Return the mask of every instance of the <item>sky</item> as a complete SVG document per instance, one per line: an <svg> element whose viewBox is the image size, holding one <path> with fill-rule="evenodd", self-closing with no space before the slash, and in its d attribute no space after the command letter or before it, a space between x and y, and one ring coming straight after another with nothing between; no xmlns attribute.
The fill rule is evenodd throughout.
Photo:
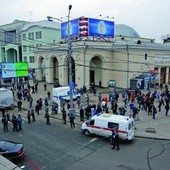
<svg viewBox="0 0 170 170"><path fill-rule="evenodd" d="M59 19L66 21L68 13L68 7L71 3L72 7L70 17L71 18L77 18L83 16L94 18L103 19L107 19L115 22L115 24L124 24L129 26L136 30L139 33L140 37L147 38L152 38L156 40L156 42L161 43L163 38L170 34L170 14L169 10L170 4L170 0L0 0L0 25L11 23L16 19L21 20L30 21L34 22L47 19L47 16L52 16Z"/></svg>

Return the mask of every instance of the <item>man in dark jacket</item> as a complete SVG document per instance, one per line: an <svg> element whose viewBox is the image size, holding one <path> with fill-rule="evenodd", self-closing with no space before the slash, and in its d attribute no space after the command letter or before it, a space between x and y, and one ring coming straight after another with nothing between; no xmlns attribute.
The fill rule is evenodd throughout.
<svg viewBox="0 0 170 170"><path fill-rule="evenodd" d="M119 135L117 129L113 129L112 132L112 145L113 145L112 149L116 149L115 148L116 145L118 151L120 149L119 146Z"/></svg>
<svg viewBox="0 0 170 170"><path fill-rule="evenodd" d="M8 120L6 115L5 114L2 118L2 120L4 132L7 131L8 131Z"/></svg>

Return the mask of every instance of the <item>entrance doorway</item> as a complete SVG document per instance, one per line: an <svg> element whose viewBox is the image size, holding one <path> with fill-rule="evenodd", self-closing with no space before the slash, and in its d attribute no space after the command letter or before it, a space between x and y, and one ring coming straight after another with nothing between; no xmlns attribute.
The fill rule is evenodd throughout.
<svg viewBox="0 0 170 170"><path fill-rule="evenodd" d="M90 70L90 84L94 83L93 84L95 83L95 71L94 70Z"/></svg>

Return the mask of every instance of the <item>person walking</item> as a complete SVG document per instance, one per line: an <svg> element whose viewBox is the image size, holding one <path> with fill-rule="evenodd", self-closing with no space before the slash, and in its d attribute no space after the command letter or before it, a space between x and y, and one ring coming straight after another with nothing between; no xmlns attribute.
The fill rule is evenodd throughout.
<svg viewBox="0 0 170 170"><path fill-rule="evenodd" d="M35 113L33 109L31 109L32 122L36 121L35 117Z"/></svg>
<svg viewBox="0 0 170 170"><path fill-rule="evenodd" d="M35 112L37 113L37 117L39 115L40 107L38 100L35 107Z"/></svg>
<svg viewBox="0 0 170 170"><path fill-rule="evenodd" d="M152 117L154 120L157 112L155 105L153 105L152 110Z"/></svg>
<svg viewBox="0 0 170 170"><path fill-rule="evenodd" d="M45 82L44 87L44 91L48 90L47 89L47 84Z"/></svg>
<svg viewBox="0 0 170 170"><path fill-rule="evenodd" d="M45 116L46 120L46 124L51 125L50 121L50 117L48 112L46 112Z"/></svg>
<svg viewBox="0 0 170 170"><path fill-rule="evenodd" d="M165 111L166 109L165 113L165 116L168 116L169 108L169 103L165 105Z"/></svg>
<svg viewBox="0 0 170 170"><path fill-rule="evenodd" d="M21 111L22 109L21 110L22 106L22 101L20 99L17 103L18 111Z"/></svg>
<svg viewBox="0 0 170 170"><path fill-rule="evenodd" d="M80 121L84 121L84 110L81 105L80 110Z"/></svg>
<svg viewBox="0 0 170 170"><path fill-rule="evenodd" d="M63 106L62 112L62 116L63 124L66 124L66 115L67 117L65 109Z"/></svg>
<svg viewBox="0 0 170 170"><path fill-rule="evenodd" d="M113 145L112 149L115 149L115 145L117 148L118 151L120 149L119 144L119 135L117 129L113 129L112 132L112 147Z"/></svg>
<svg viewBox="0 0 170 170"><path fill-rule="evenodd" d="M31 114L30 110L28 110L27 115L28 122L30 125L31 121Z"/></svg>
<svg viewBox="0 0 170 170"><path fill-rule="evenodd" d="M49 90L47 93L48 100L50 100L51 96L51 94Z"/></svg>
<svg viewBox="0 0 170 170"><path fill-rule="evenodd" d="M70 115L69 113L69 116L71 128L75 128L75 124L74 121L75 117L72 112Z"/></svg>

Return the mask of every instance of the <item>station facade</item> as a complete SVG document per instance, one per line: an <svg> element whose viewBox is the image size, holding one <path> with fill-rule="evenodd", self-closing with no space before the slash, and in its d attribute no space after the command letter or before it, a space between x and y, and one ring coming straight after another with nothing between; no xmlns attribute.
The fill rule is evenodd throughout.
<svg viewBox="0 0 170 170"><path fill-rule="evenodd" d="M124 40L118 39L114 42L104 42L84 41L72 42L72 77L74 82L78 87L82 87L84 84L88 89L91 83L98 85L101 80L103 87L108 87L110 81L115 81L117 87L124 88L130 88L130 80L142 75L154 75L159 83L166 83L170 82L170 46L166 44L159 44L152 42L148 39L144 39L134 38L133 40L129 37L123 36ZM36 71L36 80L42 80L43 74L45 78L45 81L49 83L53 83L57 80L62 85L68 85L69 80L68 73L68 47L67 43L59 46L55 46L41 50L35 51L36 61L35 61L37 66Z"/></svg>

